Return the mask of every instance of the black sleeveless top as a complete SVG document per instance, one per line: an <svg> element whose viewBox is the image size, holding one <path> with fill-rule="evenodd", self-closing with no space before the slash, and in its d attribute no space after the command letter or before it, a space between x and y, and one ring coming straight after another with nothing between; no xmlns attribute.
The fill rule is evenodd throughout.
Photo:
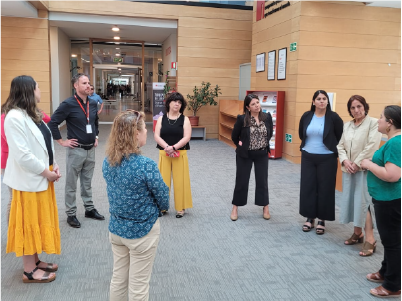
<svg viewBox="0 0 402 301"><path fill-rule="evenodd" d="M53 165L53 153L51 145L51 140L52 138L50 130L45 124L42 120L40 124L36 124L41 132L44 138L45 142L49 157L49 166Z"/></svg>
<svg viewBox="0 0 402 301"><path fill-rule="evenodd" d="M183 137L184 133L183 125L184 125L185 116L182 114L180 116L177 120L168 119L167 114L164 114L162 118L161 128L160 132L160 136L167 144L171 146L175 144L180 141ZM190 146L188 142L186 145L179 149L180 150L189 150ZM164 148L157 144L157 148L161 150L164 150Z"/></svg>

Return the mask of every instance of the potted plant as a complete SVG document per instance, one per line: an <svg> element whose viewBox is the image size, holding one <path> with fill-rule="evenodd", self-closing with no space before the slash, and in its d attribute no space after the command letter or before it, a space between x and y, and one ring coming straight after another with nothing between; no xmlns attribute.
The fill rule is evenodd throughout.
<svg viewBox="0 0 402 301"><path fill-rule="evenodd" d="M193 112L193 116L189 116L190 122L192 126L198 126L199 116L196 115L199 109L203 106L208 105L212 105L216 106L217 104L215 98L219 96L221 88L217 84L214 89L211 87L211 83L203 81L200 88L194 87L193 91L193 95L187 94L188 102L188 109Z"/></svg>

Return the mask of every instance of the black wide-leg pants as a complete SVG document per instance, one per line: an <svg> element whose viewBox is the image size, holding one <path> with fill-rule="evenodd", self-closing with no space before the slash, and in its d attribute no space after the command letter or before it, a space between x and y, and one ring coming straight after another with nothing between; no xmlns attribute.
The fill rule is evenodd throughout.
<svg viewBox="0 0 402 301"><path fill-rule="evenodd" d="M335 220L335 190L337 167L338 167L337 156L335 153L331 154L312 154L302 150L301 167L300 200L300 206L299 213L303 216L309 218L318 218L318 219L331 221Z"/></svg>
<svg viewBox="0 0 402 301"><path fill-rule="evenodd" d="M378 201L373 198L373 203L374 205L378 231L384 248L384 257L381 268L379 271L380 275L384 277L384 281L382 285L385 289L395 292L401 290L401 199L397 199L389 201Z"/></svg>
<svg viewBox="0 0 402 301"><path fill-rule="evenodd" d="M261 206L265 206L269 204L268 185L268 157L267 150L257 150L253 151L248 151L248 158L243 158L236 154L236 182L234 191L232 204L238 206L243 206L247 204L247 199L249 186L249 182L252 165L254 163L255 178L256 182L255 197L255 205Z"/></svg>

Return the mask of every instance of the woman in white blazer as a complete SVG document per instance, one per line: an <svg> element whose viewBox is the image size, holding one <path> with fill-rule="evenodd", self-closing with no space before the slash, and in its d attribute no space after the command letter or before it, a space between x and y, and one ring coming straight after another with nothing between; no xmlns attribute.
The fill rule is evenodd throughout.
<svg viewBox="0 0 402 301"><path fill-rule="evenodd" d="M33 282L40 283L53 281L56 276L54 272L58 269L58 265L41 262L38 257L39 253L45 252L49 254L61 254L58 214L53 182L60 178L59 168L54 159L54 152L53 141L50 130L42 120L42 115L37 106L40 99L40 88L31 76L18 76L12 80L9 97L2 107L2 111L5 115L4 129L9 148L9 154L4 176L4 183L12 188L12 201L9 222L6 253L15 252L17 257L22 256L24 268L23 282Z"/></svg>

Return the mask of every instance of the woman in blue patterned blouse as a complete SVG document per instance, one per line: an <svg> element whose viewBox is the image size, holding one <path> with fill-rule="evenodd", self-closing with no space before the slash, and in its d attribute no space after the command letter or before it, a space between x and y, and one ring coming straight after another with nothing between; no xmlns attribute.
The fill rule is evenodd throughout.
<svg viewBox="0 0 402 301"><path fill-rule="evenodd" d="M144 120L144 113L130 110L121 113L115 118L107 144L106 157L103 163L102 171L107 185L107 191L110 208L109 236L114 256L114 263L113 274L110 286L110 300L126 300L129 294L129 300L149 300L149 283L160 234L160 227L158 217L162 215L160 210L169 210L169 190L162 178L156 163L152 160L140 154L140 148L146 144L147 132Z"/></svg>

